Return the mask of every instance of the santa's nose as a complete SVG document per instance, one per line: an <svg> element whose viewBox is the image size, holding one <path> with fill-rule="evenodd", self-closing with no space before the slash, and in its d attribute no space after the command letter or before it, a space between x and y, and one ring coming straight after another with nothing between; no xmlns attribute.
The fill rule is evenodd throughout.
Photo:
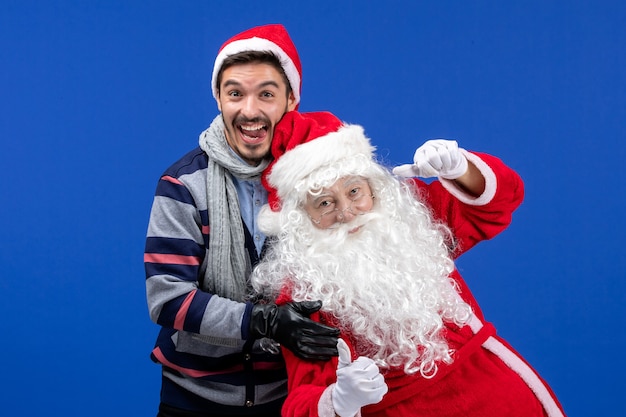
<svg viewBox="0 0 626 417"><path fill-rule="evenodd" d="M352 210L351 203L341 210L338 210L338 218L341 223L345 223L349 222L354 219L355 215Z"/></svg>

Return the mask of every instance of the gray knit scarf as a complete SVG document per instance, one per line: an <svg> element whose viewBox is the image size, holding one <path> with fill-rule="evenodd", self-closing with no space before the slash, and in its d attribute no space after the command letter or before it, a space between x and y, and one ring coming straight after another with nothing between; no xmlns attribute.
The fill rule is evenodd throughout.
<svg viewBox="0 0 626 417"><path fill-rule="evenodd" d="M226 141L222 116L218 115L207 129L199 136L199 145L208 156L207 182L206 186L207 190L208 217L210 227L207 266L202 286L202 290L242 302L247 291L247 280L251 270L250 260L245 247L245 236L240 211L238 196L231 175L244 179L258 178L270 161L264 161L258 166L250 166L237 157Z"/></svg>

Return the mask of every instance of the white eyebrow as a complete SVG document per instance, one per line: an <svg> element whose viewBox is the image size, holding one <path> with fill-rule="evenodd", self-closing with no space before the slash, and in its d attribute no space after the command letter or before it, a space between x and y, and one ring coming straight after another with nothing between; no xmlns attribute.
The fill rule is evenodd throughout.
<svg viewBox="0 0 626 417"><path fill-rule="evenodd" d="M334 200L334 194L329 192L325 192L315 196L316 197L311 196L309 197L314 197L310 200L312 204L315 204L321 200L323 200L327 198L333 198Z"/></svg>
<svg viewBox="0 0 626 417"><path fill-rule="evenodd" d="M349 186L356 183L362 183L360 184L366 183L364 184L369 184L367 180L363 178L358 176L354 176L349 178L344 181L343 186Z"/></svg>

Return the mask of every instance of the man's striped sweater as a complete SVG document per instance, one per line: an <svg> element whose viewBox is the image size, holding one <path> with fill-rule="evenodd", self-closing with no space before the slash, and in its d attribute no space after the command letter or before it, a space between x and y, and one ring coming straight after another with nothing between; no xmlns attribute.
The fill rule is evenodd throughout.
<svg viewBox="0 0 626 417"><path fill-rule="evenodd" d="M151 319L162 327L151 355L154 361L163 365L163 385L160 400L168 405L190 410L210 410L224 414L250 415L255 413L278 410L286 394L286 376L282 357L265 353L260 349L259 341L248 341L247 331L249 327L251 303L233 300L203 291L198 286L207 268L210 225L207 208L207 155L198 147L169 167L159 180L150 216L144 257L146 276L147 300ZM246 248L253 266L258 260L257 252L250 234L243 221L246 240Z"/></svg>

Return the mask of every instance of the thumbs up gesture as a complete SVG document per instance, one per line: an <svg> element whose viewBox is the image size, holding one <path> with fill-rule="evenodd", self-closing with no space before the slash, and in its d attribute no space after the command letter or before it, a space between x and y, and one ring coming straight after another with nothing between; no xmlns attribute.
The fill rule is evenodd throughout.
<svg viewBox="0 0 626 417"><path fill-rule="evenodd" d="M335 413L341 417L352 417L356 415L363 406L380 402L388 390L388 388L378 367L371 358L363 357L359 357L355 361L351 361L351 356L349 348L343 339L339 339L337 345L339 356L339 360L337 370L337 380L332 392L332 401Z"/></svg>

